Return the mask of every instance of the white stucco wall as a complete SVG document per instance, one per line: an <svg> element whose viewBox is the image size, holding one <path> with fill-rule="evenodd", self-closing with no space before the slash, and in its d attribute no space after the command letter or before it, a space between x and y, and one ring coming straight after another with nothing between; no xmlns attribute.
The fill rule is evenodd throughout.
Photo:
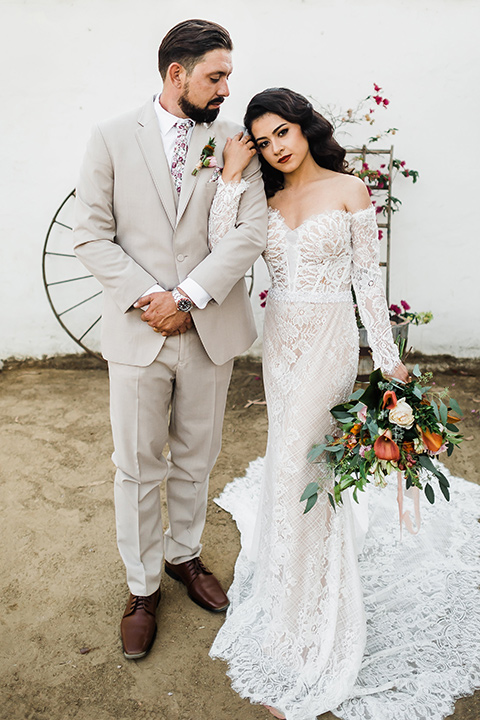
<svg viewBox="0 0 480 720"><path fill-rule="evenodd" d="M370 91L374 81L382 86L391 102L385 121L401 129L394 139L397 154L422 173L416 186L400 180L394 190L403 200L403 209L393 219L392 300L407 299L416 310L432 310L436 318L431 325L412 329L411 340L422 352L480 356L480 323L478 319L480 254L476 216L480 191L476 158L477 120L480 116L478 28L480 24L479 0L275 0L179 0L175 3L153 0L0 0L1 123L0 214L1 272L0 358L50 355L78 350L57 323L48 305L41 277L41 255L45 234L55 210L74 185L92 123L139 105L160 88L156 65L157 46L167 29L187 17L206 17L229 27L236 47L230 97L221 112L239 121L248 100L255 92L272 85L285 85L318 99L322 103L348 107ZM261 265L257 269L257 291L266 286L266 277Z"/></svg>

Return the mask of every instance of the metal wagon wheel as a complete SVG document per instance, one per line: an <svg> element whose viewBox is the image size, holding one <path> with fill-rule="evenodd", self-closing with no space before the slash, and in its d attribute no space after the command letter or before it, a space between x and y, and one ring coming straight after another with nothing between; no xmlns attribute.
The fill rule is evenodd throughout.
<svg viewBox="0 0 480 720"><path fill-rule="evenodd" d="M42 264L43 279L47 297L56 319L71 338L88 353L103 360L100 351L100 325L102 302L102 288L99 282L87 271L73 253L73 211L75 196L75 189L64 200L56 212L49 226L43 249Z"/></svg>
<svg viewBox="0 0 480 720"><path fill-rule="evenodd" d="M75 196L75 189L61 203L50 224L43 247L42 268L44 285L49 303L57 320L70 337L88 353L103 360L100 351L100 324L102 304L102 287L92 274L87 271L73 253L73 211ZM252 294L254 282L254 270L253 265L245 276L249 295Z"/></svg>

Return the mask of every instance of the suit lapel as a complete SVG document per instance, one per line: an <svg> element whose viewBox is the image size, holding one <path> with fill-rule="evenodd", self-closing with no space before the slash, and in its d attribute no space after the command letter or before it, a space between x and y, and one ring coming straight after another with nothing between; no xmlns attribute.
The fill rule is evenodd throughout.
<svg viewBox="0 0 480 720"><path fill-rule="evenodd" d="M138 120L139 126L136 133L137 139L144 158L170 223L174 229L176 222L176 211L175 192L169 167L166 159L161 135L152 101L149 101L144 107Z"/></svg>
<svg viewBox="0 0 480 720"><path fill-rule="evenodd" d="M183 176L177 214L177 224L178 224L185 210L194 190L198 177L202 170L196 175L191 174L199 160L203 149L208 142L210 131L211 135L212 128L201 124L196 124L191 137L187 154Z"/></svg>

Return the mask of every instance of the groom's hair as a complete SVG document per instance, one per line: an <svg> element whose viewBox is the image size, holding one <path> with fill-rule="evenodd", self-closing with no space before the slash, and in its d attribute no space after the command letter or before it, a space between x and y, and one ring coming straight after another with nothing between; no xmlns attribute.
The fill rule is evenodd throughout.
<svg viewBox="0 0 480 720"><path fill-rule="evenodd" d="M218 24L209 21L198 19L191 19L182 22L173 27L162 40L158 53L158 68L163 80L165 79L168 67L173 62L177 62L183 66L189 76L193 70L196 64L210 51L217 49L233 50L233 43L227 30Z"/></svg>

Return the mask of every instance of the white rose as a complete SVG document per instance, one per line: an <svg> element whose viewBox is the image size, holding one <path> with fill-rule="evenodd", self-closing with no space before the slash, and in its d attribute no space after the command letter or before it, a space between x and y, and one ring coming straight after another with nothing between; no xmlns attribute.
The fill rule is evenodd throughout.
<svg viewBox="0 0 480 720"><path fill-rule="evenodd" d="M395 424L406 429L410 429L414 423L414 419L413 410L403 397L402 399L398 400L396 406L389 411L389 420Z"/></svg>

